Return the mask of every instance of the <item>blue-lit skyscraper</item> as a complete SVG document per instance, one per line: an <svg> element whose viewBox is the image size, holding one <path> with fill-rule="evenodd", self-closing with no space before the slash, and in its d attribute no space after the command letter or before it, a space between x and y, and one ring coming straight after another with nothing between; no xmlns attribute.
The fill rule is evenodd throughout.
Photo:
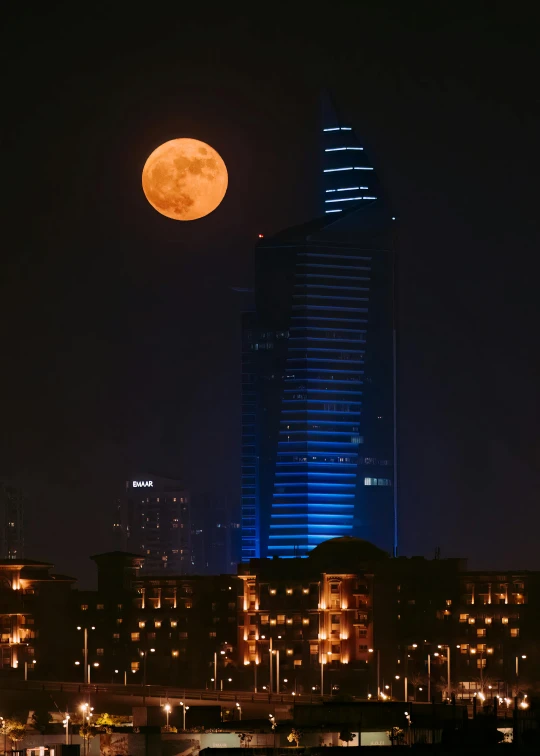
<svg viewBox="0 0 540 756"><path fill-rule="evenodd" d="M393 221L386 203L381 199L375 172L351 127L328 116L321 136L324 142L322 217L302 226L289 229L259 243L255 253L255 311L245 314L243 332L243 381L242 558L277 555L286 557L305 555L322 541L340 535L355 535L369 540L390 551L395 550L396 530L394 484L394 434Z"/></svg>

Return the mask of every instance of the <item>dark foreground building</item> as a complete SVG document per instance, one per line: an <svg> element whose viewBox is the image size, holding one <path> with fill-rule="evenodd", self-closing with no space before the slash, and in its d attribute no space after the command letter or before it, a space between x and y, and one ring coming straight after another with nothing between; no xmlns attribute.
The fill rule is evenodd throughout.
<svg viewBox="0 0 540 756"><path fill-rule="evenodd" d="M394 477L394 443L393 217L378 189L374 171L351 128L340 124L335 116L327 117L324 131L324 195L321 218L260 241L255 252L255 309L243 317L242 560L275 555L283 557L305 556L321 542L338 535L359 536L393 553L398 545Z"/></svg>

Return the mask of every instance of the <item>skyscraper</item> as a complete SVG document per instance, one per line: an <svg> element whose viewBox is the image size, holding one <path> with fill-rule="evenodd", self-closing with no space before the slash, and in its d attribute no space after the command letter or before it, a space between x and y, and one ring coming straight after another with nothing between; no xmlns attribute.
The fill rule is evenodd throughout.
<svg viewBox="0 0 540 756"><path fill-rule="evenodd" d="M4 559L22 559L24 555L24 511L25 497L23 491L18 485L8 482L0 482L0 557Z"/></svg>
<svg viewBox="0 0 540 756"><path fill-rule="evenodd" d="M343 534L363 537L392 552L397 548L397 528L394 477L395 422L393 295L393 218L379 190L375 172L352 128L331 114L323 125L323 217L260 241L255 252L255 311L243 315L242 560L258 556L303 556L324 540Z"/></svg>
<svg viewBox="0 0 540 756"><path fill-rule="evenodd" d="M124 551L134 552L145 557L143 571L149 574L166 570L172 574L189 574L193 571L191 543L190 498L181 481L163 477L147 476L126 481L124 496L117 500L114 533L117 547Z"/></svg>

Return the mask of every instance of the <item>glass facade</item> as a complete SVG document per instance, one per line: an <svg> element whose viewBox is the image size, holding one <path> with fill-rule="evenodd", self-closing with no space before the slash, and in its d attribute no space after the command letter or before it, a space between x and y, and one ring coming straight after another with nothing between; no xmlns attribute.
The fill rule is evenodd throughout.
<svg viewBox="0 0 540 756"><path fill-rule="evenodd" d="M322 217L301 227L289 229L259 243L255 253L255 311L243 317L243 360L242 561L259 556L303 557L324 540L347 534L365 538L392 552L395 546L394 454L393 273L392 216L378 192L376 177L363 148L350 127L340 125L336 119L327 121L322 133L324 147Z"/></svg>

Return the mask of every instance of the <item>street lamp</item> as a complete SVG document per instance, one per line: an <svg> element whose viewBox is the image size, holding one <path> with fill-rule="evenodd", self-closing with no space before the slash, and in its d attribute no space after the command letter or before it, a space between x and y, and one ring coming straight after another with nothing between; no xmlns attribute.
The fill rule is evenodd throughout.
<svg viewBox="0 0 540 756"><path fill-rule="evenodd" d="M90 626L90 628L87 627L77 626L78 631L84 630L84 683L89 685L90 679L89 681L90 672L88 662L88 630L95 630L95 626Z"/></svg>
<svg viewBox="0 0 540 756"><path fill-rule="evenodd" d="M70 717L68 713L66 711L65 719L63 720L63 724L66 731L66 746L69 745L69 723Z"/></svg>
<svg viewBox="0 0 540 756"><path fill-rule="evenodd" d="M28 661L25 661L24 664L24 680L27 681L28 679ZM31 661L32 665L35 665L36 664L36 660L35 659Z"/></svg>
<svg viewBox="0 0 540 756"><path fill-rule="evenodd" d="M450 671L451 667L450 656L450 645L438 645L438 649L446 649L447 653L447 698L450 699L451 697L451 678Z"/></svg>
<svg viewBox="0 0 540 756"><path fill-rule="evenodd" d="M515 663L516 681L519 677L519 657L520 656L516 655L515 659ZM528 657L525 655L521 655L521 659L525 659Z"/></svg>
<svg viewBox="0 0 540 756"><path fill-rule="evenodd" d="M376 650L377 658L377 695L379 698L381 692L380 685L380 650ZM373 648L369 648L368 651L369 653L373 653L375 652Z"/></svg>
<svg viewBox="0 0 540 756"><path fill-rule="evenodd" d="M242 718L242 709L239 702L236 702L236 706L238 710L239 716L239 720L243 719Z"/></svg>
<svg viewBox="0 0 540 756"><path fill-rule="evenodd" d="M169 717L171 710L171 706L168 702L164 705L164 709L166 714L166 730L169 731Z"/></svg>
<svg viewBox="0 0 540 756"><path fill-rule="evenodd" d="M147 669L147 663L148 653L154 653L156 648L151 648L146 651L140 651L140 654L143 658L143 678L142 682L143 688L143 705L145 705L146 693Z"/></svg>
<svg viewBox="0 0 540 756"><path fill-rule="evenodd" d="M185 732L186 726L186 712L190 707L185 705L184 702L181 701L179 702L182 707L183 713L183 729Z"/></svg>

